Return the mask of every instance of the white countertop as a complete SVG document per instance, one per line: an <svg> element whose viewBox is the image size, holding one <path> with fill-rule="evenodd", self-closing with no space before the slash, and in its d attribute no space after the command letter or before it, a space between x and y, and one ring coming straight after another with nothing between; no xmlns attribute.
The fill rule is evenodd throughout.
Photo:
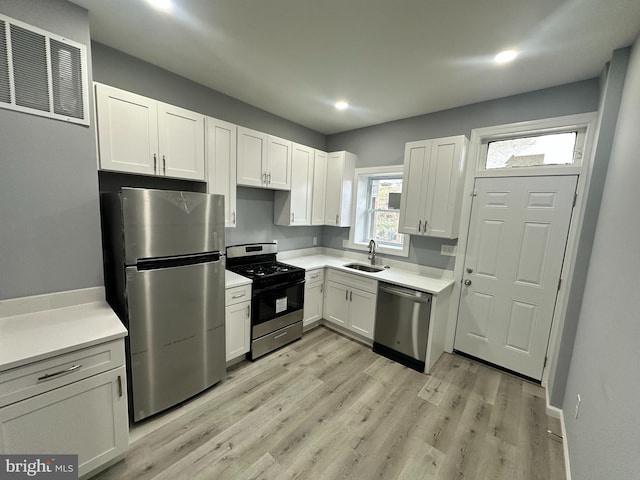
<svg viewBox="0 0 640 480"><path fill-rule="evenodd" d="M248 278L235 273L225 269L225 289L226 289L243 285L251 284L252 280Z"/></svg>
<svg viewBox="0 0 640 480"><path fill-rule="evenodd" d="M113 311L104 300L43 310L35 307L35 311L0 317L0 371L6 370L87 347L125 337L128 332ZM21 303L21 309L26 310L29 303L28 299L18 299ZM39 296L35 304L44 296Z"/></svg>
<svg viewBox="0 0 640 480"><path fill-rule="evenodd" d="M366 263L343 257L337 257L329 255L319 254L314 255L286 258L283 262L308 270L316 268L330 267L353 274L360 275L370 278L434 294L442 293L453 285L453 280L448 278L438 278L418 273L410 272L397 267L393 266L380 272L372 273L365 272L344 267L344 265L351 263Z"/></svg>

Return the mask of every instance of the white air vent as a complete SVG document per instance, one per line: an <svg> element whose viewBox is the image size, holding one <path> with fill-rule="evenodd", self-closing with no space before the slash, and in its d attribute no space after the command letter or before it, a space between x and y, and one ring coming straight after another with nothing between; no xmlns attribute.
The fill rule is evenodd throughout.
<svg viewBox="0 0 640 480"><path fill-rule="evenodd" d="M0 107L16 110L82 124L89 125L87 76L86 67L86 46L5 16L0 15Z"/></svg>

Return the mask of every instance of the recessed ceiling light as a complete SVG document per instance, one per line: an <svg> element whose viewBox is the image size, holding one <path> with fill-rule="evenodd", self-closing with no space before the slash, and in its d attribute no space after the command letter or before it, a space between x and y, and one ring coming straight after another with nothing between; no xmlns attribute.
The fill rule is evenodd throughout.
<svg viewBox="0 0 640 480"><path fill-rule="evenodd" d="M495 56L494 61L501 64L503 63L507 63L512 61L517 57L518 53L514 50L507 50L499 53Z"/></svg>
<svg viewBox="0 0 640 480"><path fill-rule="evenodd" d="M172 1L170 0L147 0L148 3L155 8L161 10L166 11L170 10L172 5Z"/></svg>
<svg viewBox="0 0 640 480"><path fill-rule="evenodd" d="M335 108L339 110L346 110L349 106L350 105L346 102L342 101L339 101L335 103Z"/></svg>

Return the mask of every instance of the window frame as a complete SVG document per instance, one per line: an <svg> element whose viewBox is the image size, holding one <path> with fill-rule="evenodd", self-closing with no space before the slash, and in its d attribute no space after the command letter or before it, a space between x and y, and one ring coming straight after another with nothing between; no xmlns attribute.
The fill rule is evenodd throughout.
<svg viewBox="0 0 640 480"><path fill-rule="evenodd" d="M361 238L362 232L370 230L370 215L368 206L369 200L369 184L371 178L383 178L396 177L403 178L403 165L394 165L391 166L360 168L355 169L353 188L352 216L353 222L349 234L349 238L344 247L356 250L368 251L368 247L369 239L365 242L356 239ZM398 248L376 244L376 252L381 254L405 257L409 257L410 235L400 233L404 239L402 248ZM363 221L364 218L368 218L368 221Z"/></svg>

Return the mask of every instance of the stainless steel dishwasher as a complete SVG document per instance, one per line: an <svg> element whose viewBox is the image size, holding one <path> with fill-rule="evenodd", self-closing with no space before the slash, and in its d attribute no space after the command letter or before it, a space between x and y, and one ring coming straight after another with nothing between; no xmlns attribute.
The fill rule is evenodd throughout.
<svg viewBox="0 0 640 480"><path fill-rule="evenodd" d="M430 319L432 294L430 294L390 284L379 282L375 325L373 351L415 370L423 372L425 367L427 340Z"/></svg>

